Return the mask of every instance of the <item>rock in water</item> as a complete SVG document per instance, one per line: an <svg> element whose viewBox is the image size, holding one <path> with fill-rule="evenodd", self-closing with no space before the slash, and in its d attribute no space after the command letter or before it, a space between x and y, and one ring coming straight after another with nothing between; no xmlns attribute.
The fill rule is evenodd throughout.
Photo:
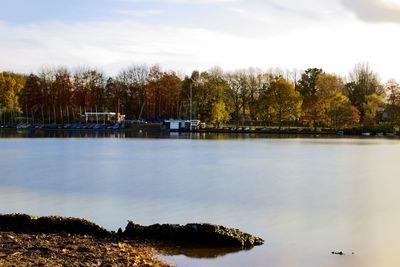
<svg viewBox="0 0 400 267"><path fill-rule="evenodd" d="M99 237L109 237L117 235L123 237L138 239L150 239L192 246L229 247L251 248L251 247L264 244L264 240L236 229L225 227L220 225L193 223L184 225L172 224L156 224L148 226L144 226L136 224L130 221L123 232L120 228L117 234L111 232L96 224L85 219L73 218L69 218L57 216L38 217L22 214L10 214L4 215L0 214L0 231L10 231L30 233L64 233L94 236Z"/></svg>
<svg viewBox="0 0 400 267"><path fill-rule="evenodd" d="M0 215L0 230L5 231L30 232L47 233L58 233L63 232L73 234L89 235L93 236L104 237L109 236L112 234L105 229L94 223L84 219L74 218L69 218L57 216L37 217L24 214L9 214L5 215Z"/></svg>
<svg viewBox="0 0 400 267"><path fill-rule="evenodd" d="M219 225L197 223L193 223L184 225L172 224L156 224L148 226L143 226L129 221L123 233L124 236L132 238L140 238L151 239L189 245L239 247L248 248L263 244L265 240L243 232L237 229L229 228Z"/></svg>

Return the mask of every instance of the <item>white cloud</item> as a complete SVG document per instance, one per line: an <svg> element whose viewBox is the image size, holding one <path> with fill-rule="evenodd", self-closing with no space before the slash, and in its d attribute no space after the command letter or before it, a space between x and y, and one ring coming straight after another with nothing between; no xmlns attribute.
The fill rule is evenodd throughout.
<svg viewBox="0 0 400 267"><path fill-rule="evenodd" d="M356 63L367 61L384 79L395 78L400 81L400 75L397 71L400 58L398 51L400 39L395 33L400 32L400 25L392 24L367 24L346 16L336 19L320 20L320 23L311 23L307 20L295 18L287 22L277 14L270 14L263 22L261 15L254 15L262 25L257 28L257 37L252 37L232 32L228 34L218 30L201 28L179 27L134 22L130 21L73 23L45 22L40 24L18 25L0 22L0 36L3 36L0 46L0 70L35 71L43 65L65 65L70 67L86 65L102 68L110 74L114 74L131 63L158 63L167 69L189 72L195 69L203 70L218 65L228 70L249 67L260 67L265 69L275 67L304 69L310 67L321 67L327 71L345 75ZM250 19L255 12L249 9L230 9Z"/></svg>
<svg viewBox="0 0 400 267"><path fill-rule="evenodd" d="M139 10L120 9L116 9L112 11L115 13L125 15L137 17L141 17L150 16L161 15L163 12L163 10L157 9Z"/></svg>
<svg viewBox="0 0 400 267"><path fill-rule="evenodd" d="M342 4L353 12L361 19L365 21L374 22L389 22L400 23L400 2L397 0L350 0L352 1L346 0L341 0Z"/></svg>
<svg viewBox="0 0 400 267"><path fill-rule="evenodd" d="M232 7L228 7L227 10L238 14L241 15L248 16L251 14L248 11L242 8Z"/></svg>
<svg viewBox="0 0 400 267"><path fill-rule="evenodd" d="M167 3L175 3L194 4L204 4L229 3L240 2L243 0L116 0L114 1L123 2L127 2L136 3L145 2L150 3L148 2Z"/></svg>

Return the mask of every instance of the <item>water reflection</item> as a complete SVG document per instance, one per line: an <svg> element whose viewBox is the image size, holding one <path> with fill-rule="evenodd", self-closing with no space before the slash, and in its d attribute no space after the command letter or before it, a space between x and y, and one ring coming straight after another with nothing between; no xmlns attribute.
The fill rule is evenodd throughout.
<svg viewBox="0 0 400 267"><path fill-rule="evenodd" d="M160 253L166 256L177 256L182 255L191 258L204 258L211 259L225 256L229 254L237 253L242 251L251 250L249 249L242 249L237 247L219 248L211 247L207 248L203 247L174 247L176 248L170 247L160 246L156 248Z"/></svg>
<svg viewBox="0 0 400 267"><path fill-rule="evenodd" d="M0 138L132 138L181 139L208 140L218 140L241 139L252 139L265 138L284 139L303 138L324 139L328 138L343 139L343 136L306 134L280 134L258 133L194 133L186 132L182 133L174 132L161 131L156 128L143 128L145 129L121 130L93 130L63 129L59 130L37 129L24 129L20 130L10 129L0 129ZM362 138L357 136L347 136L344 138ZM399 137L383 137L387 139L396 139ZM369 139L379 139L373 137Z"/></svg>

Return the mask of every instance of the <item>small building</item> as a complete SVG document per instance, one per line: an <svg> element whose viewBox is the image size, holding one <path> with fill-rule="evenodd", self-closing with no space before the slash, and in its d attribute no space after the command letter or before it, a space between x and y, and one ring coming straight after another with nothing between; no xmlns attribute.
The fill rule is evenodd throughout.
<svg viewBox="0 0 400 267"><path fill-rule="evenodd" d="M186 125L186 121L184 120L165 120L161 125L162 128L166 130L177 131L183 130L187 129Z"/></svg>
<svg viewBox="0 0 400 267"><path fill-rule="evenodd" d="M175 131L192 130L197 130L203 128L205 128L205 124L203 122L202 124L200 120L191 120L193 121L187 120L166 120L161 124L161 128L165 130Z"/></svg>
<svg viewBox="0 0 400 267"><path fill-rule="evenodd" d="M86 123L121 123L125 121L125 115L119 114L121 113L109 112L84 112L86 113L80 116L85 120Z"/></svg>

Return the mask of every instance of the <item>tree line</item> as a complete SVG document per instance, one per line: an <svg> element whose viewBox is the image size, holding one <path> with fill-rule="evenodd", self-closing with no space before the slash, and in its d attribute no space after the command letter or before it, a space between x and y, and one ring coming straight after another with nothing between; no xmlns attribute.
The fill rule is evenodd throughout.
<svg viewBox="0 0 400 267"><path fill-rule="evenodd" d="M368 64L361 63L356 65L345 78L332 73L328 73L319 68L311 68L302 72L273 69L266 71L251 68L229 72L216 68L206 71L193 71L191 75L183 76L173 71L164 71L158 66L133 65L121 71L118 75L111 77L96 69L82 68L72 71L64 67L43 69L37 73L27 75L8 72L0 73L0 105L1 123L14 122L26 118L38 123L65 123L79 120L82 113L90 111L113 111L125 114L129 120L151 120L155 121L172 118L188 119L191 115L195 118L217 126L227 122L238 125L244 121L258 121L271 126L281 127L289 125L304 126L313 128L322 127L337 129L361 126L373 127L379 125L400 125L400 85L394 80L390 80L384 84L380 81L378 74L372 70Z"/></svg>

